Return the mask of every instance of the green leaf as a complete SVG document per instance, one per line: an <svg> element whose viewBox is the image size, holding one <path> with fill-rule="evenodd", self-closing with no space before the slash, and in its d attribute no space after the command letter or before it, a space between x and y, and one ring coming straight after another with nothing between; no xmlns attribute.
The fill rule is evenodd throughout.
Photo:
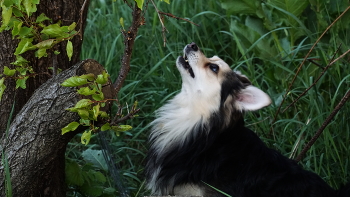
<svg viewBox="0 0 350 197"><path fill-rule="evenodd" d="M54 43L54 39L47 39L49 40L45 40L40 42L35 45L36 47L41 48L47 48L45 49L51 48L53 43Z"/></svg>
<svg viewBox="0 0 350 197"><path fill-rule="evenodd" d="M61 85L67 87L75 87L87 84L88 83L87 79L82 78L78 76L74 76L72 77L71 77L65 80Z"/></svg>
<svg viewBox="0 0 350 197"><path fill-rule="evenodd" d="M21 27L19 31L19 36L23 38L26 37L30 37L28 36L32 35L32 30L34 29L26 27Z"/></svg>
<svg viewBox="0 0 350 197"><path fill-rule="evenodd" d="M81 100L77 102L74 108L76 109L80 109L88 106L92 104L91 100L89 99L81 99Z"/></svg>
<svg viewBox="0 0 350 197"><path fill-rule="evenodd" d="M78 88L77 92L82 95L86 96L95 94L96 92L96 90L95 89L91 89L88 87L83 87L79 89Z"/></svg>
<svg viewBox="0 0 350 197"><path fill-rule="evenodd" d="M109 188L105 188L103 191L103 193L109 195L113 195L116 191L116 189L112 187L107 187Z"/></svg>
<svg viewBox="0 0 350 197"><path fill-rule="evenodd" d="M98 150L88 149L84 151L83 150L82 154L81 154L85 161L86 161L93 164L93 165L99 169L106 171L108 171L108 166L106 161L101 150Z"/></svg>
<svg viewBox="0 0 350 197"><path fill-rule="evenodd" d="M138 8L140 8L142 10L144 2L144 0L135 0L135 1L137 4Z"/></svg>
<svg viewBox="0 0 350 197"><path fill-rule="evenodd" d="M69 40L68 40L66 48L68 59L69 57L69 61L71 61L71 58L73 54L73 46L71 41Z"/></svg>
<svg viewBox="0 0 350 197"><path fill-rule="evenodd" d="M41 33L49 36L50 37L56 38L60 37L64 37L66 36L65 33L64 29L58 24L56 24L58 23L54 24L44 27L44 28L41 32Z"/></svg>
<svg viewBox="0 0 350 197"><path fill-rule="evenodd" d="M18 21L14 21L13 24L12 34L12 38L13 38L17 35L18 35L22 27L23 22Z"/></svg>
<svg viewBox="0 0 350 197"><path fill-rule="evenodd" d="M13 76L15 74L16 70L14 69L10 69L6 66L4 66L4 74L7 76Z"/></svg>
<svg viewBox="0 0 350 197"><path fill-rule="evenodd" d="M80 119L80 124L84 126L90 126L90 120L86 119Z"/></svg>
<svg viewBox="0 0 350 197"><path fill-rule="evenodd" d="M296 16L297 17L302 14L302 13L309 4L309 1L301 0L269 0L269 4L270 3L275 6L280 8Z"/></svg>
<svg viewBox="0 0 350 197"><path fill-rule="evenodd" d="M3 6L1 7L2 11L1 9L2 15L2 24L0 28L0 32L2 32L8 25L10 21L12 14L12 7L6 8L8 7Z"/></svg>
<svg viewBox="0 0 350 197"><path fill-rule="evenodd" d="M68 125L61 129L62 133L61 133L62 135L70 131L73 131L77 129L80 124L77 122L72 122L68 124Z"/></svg>
<svg viewBox="0 0 350 197"><path fill-rule="evenodd" d="M78 164L77 162L70 160L66 160L65 171L66 183L69 185L75 185L80 186L84 184L84 180L81 168Z"/></svg>
<svg viewBox="0 0 350 197"><path fill-rule="evenodd" d="M68 31L71 31L75 29L76 25L76 23L74 22L69 26L68 27Z"/></svg>
<svg viewBox="0 0 350 197"><path fill-rule="evenodd" d="M33 50L37 47L32 44L33 38L22 38L18 45L14 54L17 55L21 54L29 50Z"/></svg>
<svg viewBox="0 0 350 197"><path fill-rule="evenodd" d="M26 89L26 80L30 77L26 77L18 79L16 81L16 89L20 88L19 87L23 89Z"/></svg>
<svg viewBox="0 0 350 197"><path fill-rule="evenodd" d="M104 131L112 129L111 128L109 123L104 124L101 128L101 131Z"/></svg>
<svg viewBox="0 0 350 197"><path fill-rule="evenodd" d="M96 94L92 95L92 97L95 101L99 101L104 100L104 94L101 92L97 92Z"/></svg>
<svg viewBox="0 0 350 197"><path fill-rule="evenodd" d="M15 7L14 6L12 11L13 13L16 17L23 17L24 16L22 12L18 9Z"/></svg>
<svg viewBox="0 0 350 197"><path fill-rule="evenodd" d="M114 132L115 130L116 135L119 136L120 136L120 132L124 132L129 130L132 129L132 126L128 125L120 125L116 126L112 126L111 128Z"/></svg>
<svg viewBox="0 0 350 197"><path fill-rule="evenodd" d="M11 63L12 64L18 66L22 66L28 63L30 61L28 61L21 56L20 55L16 55L16 61Z"/></svg>
<svg viewBox="0 0 350 197"><path fill-rule="evenodd" d="M109 115L104 111L100 111L100 117L103 118L109 118ZM101 107L103 107L103 104L106 104L104 103L101 103Z"/></svg>
<svg viewBox="0 0 350 197"><path fill-rule="evenodd" d="M31 14L37 10L36 5L36 4L40 3L38 1L28 0L23 0L22 3L22 4L24 7L27 14L27 16L31 16Z"/></svg>
<svg viewBox="0 0 350 197"><path fill-rule="evenodd" d="M81 139L81 143L85 145L87 145L89 142L91 138L91 134L92 130L88 130L90 131L86 131L82 134Z"/></svg>
<svg viewBox="0 0 350 197"><path fill-rule="evenodd" d="M35 56L39 58L40 59L42 57L47 57L47 55L48 55L46 51L48 49L44 48L42 48L38 49L35 53Z"/></svg>
<svg viewBox="0 0 350 197"><path fill-rule="evenodd" d="M170 0L160 0L165 2L169 4L170 4Z"/></svg>
<svg viewBox="0 0 350 197"><path fill-rule="evenodd" d="M122 16L119 21L121 26L122 26L123 29L125 29L124 26L124 18Z"/></svg>
<svg viewBox="0 0 350 197"><path fill-rule="evenodd" d="M93 176L94 174L94 180L98 181L96 182L105 183L107 181L106 177L100 172L98 171L94 171Z"/></svg>
<svg viewBox="0 0 350 197"><path fill-rule="evenodd" d="M9 7L13 6L14 2L11 0L4 0L0 1L0 3L1 6Z"/></svg>
<svg viewBox="0 0 350 197"><path fill-rule="evenodd" d="M81 74L80 78L90 80L88 81L93 81L95 79L95 75L92 73L88 73L90 74L82 75Z"/></svg>
<svg viewBox="0 0 350 197"><path fill-rule="evenodd" d="M98 104L94 106L93 107L93 119L96 120L97 120L98 114L99 116L100 109L100 105Z"/></svg>
<svg viewBox="0 0 350 197"><path fill-rule="evenodd" d="M89 114L88 110L86 110L78 109L77 111L79 116L83 119L89 119Z"/></svg>
<svg viewBox="0 0 350 197"><path fill-rule="evenodd" d="M47 17L44 13L41 13L36 19L36 23L38 23L42 22L46 20L51 20L51 19Z"/></svg>
<svg viewBox="0 0 350 197"><path fill-rule="evenodd" d="M0 102L2 98L2 96L6 88L6 85L4 83L5 77L4 77L0 79Z"/></svg>
<svg viewBox="0 0 350 197"><path fill-rule="evenodd" d="M105 71L103 71L102 74L98 75L96 81L97 83L103 85L107 83L108 82L109 74Z"/></svg>

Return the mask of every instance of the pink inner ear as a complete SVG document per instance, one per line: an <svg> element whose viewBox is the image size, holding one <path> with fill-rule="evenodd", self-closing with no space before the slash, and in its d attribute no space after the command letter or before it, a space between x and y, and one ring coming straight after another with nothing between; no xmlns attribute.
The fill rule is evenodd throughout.
<svg viewBox="0 0 350 197"><path fill-rule="evenodd" d="M250 103L255 103L256 101L254 95L245 93L241 94L240 94L237 100L241 102Z"/></svg>
<svg viewBox="0 0 350 197"><path fill-rule="evenodd" d="M268 95L261 90L256 87L249 85L251 86L247 86L244 90L243 88L240 93L237 95L236 104L237 109L249 111L257 110L270 104L272 102L271 101Z"/></svg>

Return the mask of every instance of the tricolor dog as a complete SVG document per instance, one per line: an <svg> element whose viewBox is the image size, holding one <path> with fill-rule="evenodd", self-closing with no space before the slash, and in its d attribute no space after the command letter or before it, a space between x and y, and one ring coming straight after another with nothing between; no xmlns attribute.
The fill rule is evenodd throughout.
<svg viewBox="0 0 350 197"><path fill-rule="evenodd" d="M348 187L340 191L336 191L324 182L318 175L302 169L295 161L287 158L276 151L267 147L254 132L244 126L244 112L257 110L267 106L271 103L269 96L261 90L253 85L247 77L238 72L234 72L223 60L216 56L207 58L195 43L191 43L184 48L184 55L177 58L176 64L182 78L182 89L176 96L156 112L157 118L151 123L152 127L150 137L150 149L147 156L146 175L148 187L154 195L202 196L207 197L221 197L227 194L233 197L323 197L350 196Z"/></svg>

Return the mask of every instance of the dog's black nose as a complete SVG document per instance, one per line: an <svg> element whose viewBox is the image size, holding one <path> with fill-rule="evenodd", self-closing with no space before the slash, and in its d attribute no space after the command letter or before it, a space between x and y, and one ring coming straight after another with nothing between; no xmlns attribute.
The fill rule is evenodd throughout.
<svg viewBox="0 0 350 197"><path fill-rule="evenodd" d="M195 52L196 51L198 50L198 46L193 42L189 44L188 47L192 48Z"/></svg>

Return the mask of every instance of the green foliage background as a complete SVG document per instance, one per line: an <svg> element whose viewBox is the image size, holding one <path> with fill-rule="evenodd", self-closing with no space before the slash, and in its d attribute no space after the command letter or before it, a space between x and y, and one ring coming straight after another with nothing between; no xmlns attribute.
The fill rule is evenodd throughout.
<svg viewBox="0 0 350 197"><path fill-rule="evenodd" d="M193 41L197 43L207 56L219 55L223 59L234 69L239 70L250 78L253 84L259 87L270 95L273 101L272 105L257 112L246 114L247 125L256 132L269 146L278 150L288 157L295 157L315 133L349 88L350 77L349 70L349 55L345 56L331 67L314 87L291 108L284 113L279 114L276 122L272 122L278 107L304 57L321 34L350 4L345 0L328 1L324 0L268 0L264 1L247 0L195 1L178 0L168 3L156 1L159 9L182 18L186 18L200 25L200 28L184 21L165 17L167 45L163 47L162 29L154 7L150 4L144 10L146 25L141 27L135 45L131 65L131 71L125 84L120 93L120 101L124 106L124 114L127 114L128 106L138 100L141 110L138 117L126 123L135 127L118 137L111 133L107 133L117 164L121 169L125 185L133 196L141 196L150 194L144 187L143 167L145 163L144 158L147 151L148 124L154 117L153 112L176 94L181 86L181 80L175 66L175 60L182 52L183 46ZM123 38L120 31L123 27L118 23L122 17L126 28L131 24L131 9L121 1L91 1L81 59L92 58L104 65L113 79L117 77L120 66L120 61L123 51ZM350 150L350 109L347 103L300 163L305 168L315 172L335 188L350 180L349 154ZM91 196L115 196L119 193L114 187L104 160L100 158L100 147L96 136L92 138L88 146L80 145L80 136L71 142L67 152L67 167L69 171L69 196L81 196L87 194ZM327 33L309 56L321 66L306 62L292 87L282 109L313 83L323 70L339 46L338 56L350 48L350 12L348 12ZM98 188L92 193L90 188ZM273 134L269 135L272 126Z"/></svg>

